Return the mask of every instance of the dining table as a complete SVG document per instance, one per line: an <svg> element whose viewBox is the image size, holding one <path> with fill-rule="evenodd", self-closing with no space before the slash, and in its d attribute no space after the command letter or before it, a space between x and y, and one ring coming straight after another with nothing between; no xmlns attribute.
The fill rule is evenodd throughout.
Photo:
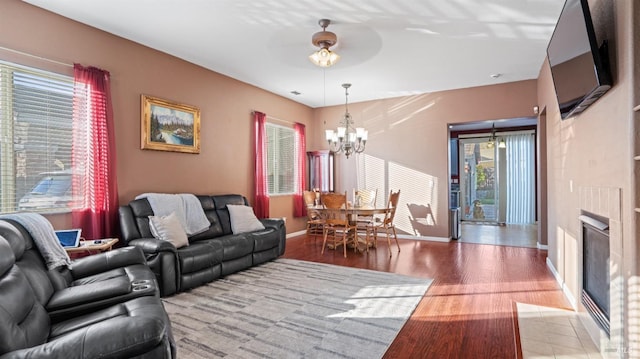
<svg viewBox="0 0 640 359"><path fill-rule="evenodd" d="M346 208L341 208L340 210L345 212L348 217L350 222L355 223L357 222L359 216L363 216L370 217L375 215L386 214L390 208L365 205L366 206L355 206L348 204ZM367 250L366 243L367 243L366 239L358 235L357 231L352 230L349 234L349 240L348 242L350 246L355 248L358 252L363 252ZM319 212L321 216L328 210L321 204L317 205L308 206L307 208L315 210ZM369 246L373 245L369 242Z"/></svg>

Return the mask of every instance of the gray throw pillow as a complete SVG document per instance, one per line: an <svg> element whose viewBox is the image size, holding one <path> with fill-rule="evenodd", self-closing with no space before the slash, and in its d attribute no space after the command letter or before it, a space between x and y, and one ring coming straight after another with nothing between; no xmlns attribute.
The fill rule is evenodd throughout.
<svg viewBox="0 0 640 359"><path fill-rule="evenodd" d="M150 229L155 238L171 242L177 249L188 245L189 244L187 235L182 225L174 211L168 215L164 216L149 216L149 221Z"/></svg>
<svg viewBox="0 0 640 359"><path fill-rule="evenodd" d="M259 221L255 215L252 207L243 205L227 205L227 209L229 210L231 226L233 234L243 233L266 229L265 228L264 225Z"/></svg>

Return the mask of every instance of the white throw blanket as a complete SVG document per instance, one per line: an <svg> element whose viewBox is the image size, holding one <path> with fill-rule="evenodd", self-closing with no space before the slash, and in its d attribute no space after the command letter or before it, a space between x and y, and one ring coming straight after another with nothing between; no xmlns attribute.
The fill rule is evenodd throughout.
<svg viewBox="0 0 640 359"><path fill-rule="evenodd" d="M211 225L205 214L200 202L194 194L174 194L152 193L146 193L137 196L136 199L146 198L156 216L165 216L174 212L179 219L188 236L194 235L202 232L208 229Z"/></svg>
<svg viewBox="0 0 640 359"><path fill-rule="evenodd" d="M35 213L14 213L1 215L0 218L14 220L25 228L30 234L37 248L44 259L48 269L51 270L61 266L65 266L71 269L71 261L69 256L60 243L50 222L42 215Z"/></svg>

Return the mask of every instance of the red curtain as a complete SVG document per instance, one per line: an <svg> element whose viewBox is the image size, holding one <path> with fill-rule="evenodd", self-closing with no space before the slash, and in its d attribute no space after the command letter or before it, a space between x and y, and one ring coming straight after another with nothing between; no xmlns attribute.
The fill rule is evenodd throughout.
<svg viewBox="0 0 640 359"><path fill-rule="evenodd" d="M296 192L293 197L294 199L294 217L302 217L306 216L306 206L304 202L303 193L306 187L306 142L305 125L300 123L295 123L294 128L296 140L296 176L296 181L297 185Z"/></svg>
<svg viewBox="0 0 640 359"><path fill-rule="evenodd" d="M116 160L113 113L110 92L110 77L109 72L93 67L84 67L75 63L74 68L75 88L74 93L72 160L72 165L74 169L73 184L73 195L81 201L72 212L72 222L74 227L82 229L83 238L90 239L108 238L117 236L118 200L116 176Z"/></svg>
<svg viewBox="0 0 640 359"><path fill-rule="evenodd" d="M258 218L269 218L269 201L267 179L267 155L266 151L267 138L265 125L266 123L266 115L263 113L255 111L254 114L255 132L255 195L254 212Z"/></svg>

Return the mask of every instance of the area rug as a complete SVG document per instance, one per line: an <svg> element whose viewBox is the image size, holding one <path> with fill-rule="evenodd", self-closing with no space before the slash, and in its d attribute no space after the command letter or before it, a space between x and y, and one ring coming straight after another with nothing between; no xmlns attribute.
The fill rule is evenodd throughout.
<svg viewBox="0 0 640 359"><path fill-rule="evenodd" d="M378 358L382 357L431 284L432 280L389 273L288 259L279 259L233 274L198 288L162 299L171 320L179 358L292 358Z"/></svg>

